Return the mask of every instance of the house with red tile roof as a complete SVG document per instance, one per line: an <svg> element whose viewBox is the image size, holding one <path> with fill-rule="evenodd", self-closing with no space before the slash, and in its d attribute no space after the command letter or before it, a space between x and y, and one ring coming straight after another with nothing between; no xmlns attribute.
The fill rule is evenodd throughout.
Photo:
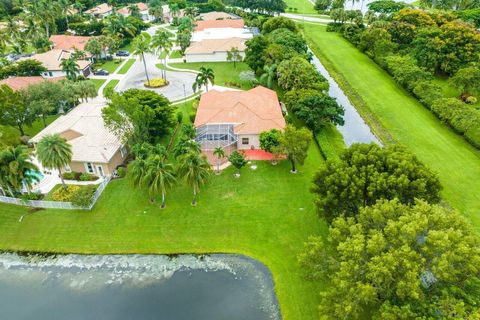
<svg viewBox="0 0 480 320"><path fill-rule="evenodd" d="M212 20L200 21L196 21L196 25L194 31L203 31L207 29L226 28L237 28L243 29L245 25L244 20L242 19L228 19L224 20Z"/></svg>
<svg viewBox="0 0 480 320"><path fill-rule="evenodd" d="M154 20L154 17L149 14L149 8L147 4L142 2L137 3L133 4L136 5L138 9L141 16L142 20L146 21L150 21ZM127 5L126 7L123 7L118 10L117 9L117 13L123 16L127 17L131 14L129 9Z"/></svg>
<svg viewBox="0 0 480 320"><path fill-rule="evenodd" d="M101 4L96 6L84 12L86 14L92 15L97 18L103 18L112 14L113 12L113 7L107 4L107 3L103 3Z"/></svg>
<svg viewBox="0 0 480 320"><path fill-rule="evenodd" d="M254 150L260 148L259 136L261 132L268 131L272 129L283 130L286 125L276 91L260 86L259 86L247 91L226 91L222 92L215 90L210 90L202 95L198 106L194 124L197 132L197 142L199 142L203 151L208 157L216 147L223 147L227 155L236 150Z"/></svg>
<svg viewBox="0 0 480 320"><path fill-rule="evenodd" d="M85 51L85 44L93 37L85 36L62 35L52 35L49 39L52 43L52 49L74 50L76 49L81 51Z"/></svg>
<svg viewBox="0 0 480 320"><path fill-rule="evenodd" d="M31 85L40 83L44 81L57 81L66 79L62 77L49 79L44 79L43 77L39 76L26 76L24 77L12 77L1 80L0 81L0 85L5 85L9 86L12 90L16 91L24 89Z"/></svg>

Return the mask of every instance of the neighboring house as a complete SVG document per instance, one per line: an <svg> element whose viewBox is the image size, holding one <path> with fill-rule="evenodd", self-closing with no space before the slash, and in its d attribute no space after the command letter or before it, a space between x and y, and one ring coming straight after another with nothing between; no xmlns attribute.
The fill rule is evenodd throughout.
<svg viewBox="0 0 480 320"><path fill-rule="evenodd" d="M237 38L229 38L227 39L213 39L205 40L197 42L192 42L191 46L186 49L185 54L185 58L186 62L200 62L223 61L227 61L227 52L231 50L235 47L239 50L240 55L244 58L245 54L244 53L246 47L245 43L247 39Z"/></svg>
<svg viewBox="0 0 480 320"><path fill-rule="evenodd" d="M240 17L229 13L223 12L208 12L206 13L201 13L198 17L199 20L207 21L216 20L238 19L240 19Z"/></svg>
<svg viewBox="0 0 480 320"><path fill-rule="evenodd" d="M154 20L154 17L149 14L149 10L148 5L142 2L140 2L135 4L139 10L142 20L146 21L150 21ZM126 17L130 16L130 12L127 6L117 10L117 13Z"/></svg>
<svg viewBox="0 0 480 320"><path fill-rule="evenodd" d="M186 10L182 9L177 13L172 13L171 9L170 9L169 5L165 4L167 5L162 5L162 9L163 15L162 19L164 22L171 23L173 22L173 18L176 16L177 18L181 18L184 17L185 13L185 11Z"/></svg>
<svg viewBox="0 0 480 320"><path fill-rule="evenodd" d="M4 84L8 86L13 90L16 91L24 89L31 85L40 83L44 81L57 81L65 79L63 77L48 79L44 79L43 77L39 76L26 76L24 77L12 77L1 80L0 81L0 85Z"/></svg>
<svg viewBox="0 0 480 320"><path fill-rule="evenodd" d="M43 66L48 70L44 72L42 74L43 78L48 78L65 77L66 73L62 69L61 64L62 60L69 59L73 51L69 51L61 49L54 49L44 53L36 54L30 57L20 59L33 59L41 62ZM87 60L77 60L77 64L79 68L79 75L82 75L86 77L91 73L91 61Z"/></svg>
<svg viewBox="0 0 480 320"><path fill-rule="evenodd" d="M64 171L86 172L100 176L105 176L112 175L118 166L124 163L127 156L127 149L115 135L105 127L101 111L104 104L89 104L85 103L78 106L65 115L63 115L58 118L30 140L34 145L40 141L44 136L51 134L58 134L67 140L72 148L72 160L70 164L64 168Z"/></svg>
<svg viewBox="0 0 480 320"><path fill-rule="evenodd" d="M87 14L92 15L97 18L103 18L108 16L112 14L113 12L113 7L107 4L107 3L103 3L90 9L85 11L84 13Z"/></svg>
<svg viewBox="0 0 480 320"><path fill-rule="evenodd" d="M202 21L197 21L195 29L192 35L192 42L196 42L211 39L217 39L240 38L249 39L253 37L253 34L250 29L245 27L243 19L218 20Z"/></svg>
<svg viewBox="0 0 480 320"><path fill-rule="evenodd" d="M235 150L260 149L259 137L260 133L273 129L283 130L286 125L276 92L261 86L247 91L230 91L220 92L216 90L211 90L202 95L198 106L194 124L197 132L196 140L200 143L202 150L213 164L216 161L212 151L217 147L223 147L227 156Z"/></svg>
<svg viewBox="0 0 480 320"><path fill-rule="evenodd" d="M52 49L74 50L76 49L81 51L85 51L85 47L87 43L92 37L86 36L61 35L52 35L49 39L52 43Z"/></svg>

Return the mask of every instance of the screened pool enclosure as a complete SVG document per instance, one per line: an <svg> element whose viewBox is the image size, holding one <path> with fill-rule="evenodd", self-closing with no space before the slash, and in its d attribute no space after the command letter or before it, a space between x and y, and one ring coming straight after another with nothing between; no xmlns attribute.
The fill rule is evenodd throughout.
<svg viewBox="0 0 480 320"><path fill-rule="evenodd" d="M213 150L217 147L222 147L228 149L236 146L237 138L236 134L234 132L234 124L207 124L201 126L197 128L197 135L196 140L201 146L202 150Z"/></svg>

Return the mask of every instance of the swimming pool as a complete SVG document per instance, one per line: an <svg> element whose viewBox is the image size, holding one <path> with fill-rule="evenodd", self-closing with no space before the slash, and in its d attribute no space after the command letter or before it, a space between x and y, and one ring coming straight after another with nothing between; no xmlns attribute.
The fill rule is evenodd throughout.
<svg viewBox="0 0 480 320"><path fill-rule="evenodd" d="M39 171L35 170L30 170L28 171L27 171L26 175L34 179L35 182L37 183L43 180L45 177L43 173Z"/></svg>

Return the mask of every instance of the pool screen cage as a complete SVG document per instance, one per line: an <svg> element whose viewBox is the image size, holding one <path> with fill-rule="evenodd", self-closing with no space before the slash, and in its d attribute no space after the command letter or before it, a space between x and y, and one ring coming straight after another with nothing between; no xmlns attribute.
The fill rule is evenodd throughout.
<svg viewBox="0 0 480 320"><path fill-rule="evenodd" d="M206 124L208 125L203 125L197 128L197 133L196 140L201 146L203 150L213 150L217 147L221 147L226 148L234 145L237 141L237 137L234 132L234 124Z"/></svg>

